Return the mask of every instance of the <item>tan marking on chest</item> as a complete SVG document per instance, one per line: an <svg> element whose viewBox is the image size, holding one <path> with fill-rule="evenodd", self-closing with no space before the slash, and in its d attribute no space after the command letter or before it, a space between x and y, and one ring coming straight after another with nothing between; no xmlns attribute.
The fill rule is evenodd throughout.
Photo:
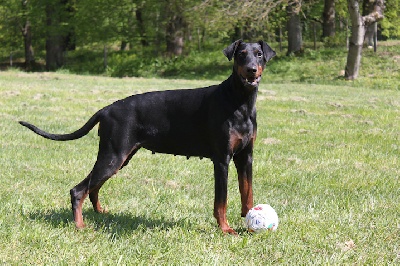
<svg viewBox="0 0 400 266"><path fill-rule="evenodd" d="M240 149L250 144L250 145L254 145L254 143L256 139L257 133L254 131L253 133L247 134L243 134L238 132L234 130L232 130L229 137L229 147L231 152L234 153Z"/></svg>
<svg viewBox="0 0 400 266"><path fill-rule="evenodd" d="M239 150L240 149L248 145L250 142L253 143L255 139L255 135L253 134L242 134L236 131L232 131L230 134L229 146L230 150L233 154Z"/></svg>
<svg viewBox="0 0 400 266"><path fill-rule="evenodd" d="M235 131L230 134L230 140L229 142L230 146L230 150L233 154L235 152L242 143L243 137L243 135Z"/></svg>

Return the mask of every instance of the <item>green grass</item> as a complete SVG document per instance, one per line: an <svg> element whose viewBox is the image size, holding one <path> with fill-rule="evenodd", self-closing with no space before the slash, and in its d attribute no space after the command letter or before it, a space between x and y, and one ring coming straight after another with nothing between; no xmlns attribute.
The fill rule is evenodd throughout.
<svg viewBox="0 0 400 266"><path fill-rule="evenodd" d="M79 127L98 109L128 95L145 91L205 86L217 82L204 80L172 80L136 78L120 79L52 73L28 74L16 71L0 72L0 263L7 265L201 265L349 265L394 265L400 263L400 92L397 83L392 79L390 89L375 89L350 83L332 85L292 84L270 84L267 73L263 78L258 99L258 134L254 154L254 183L255 203L270 203L281 217L277 232L255 235L245 232L240 212L240 200L234 168L230 170L228 218L232 227L239 232L239 237L221 235L212 216L213 196L213 179L212 164L209 160L156 154L142 149L124 169L106 183L100 192L100 198L110 213L102 215L94 213L88 200L84 206L84 217L88 227L81 231L75 230L70 209L69 189L86 177L95 161L98 141L95 129L87 137L71 142L54 142L43 139L18 124L17 120L26 120L50 132L69 132Z"/></svg>

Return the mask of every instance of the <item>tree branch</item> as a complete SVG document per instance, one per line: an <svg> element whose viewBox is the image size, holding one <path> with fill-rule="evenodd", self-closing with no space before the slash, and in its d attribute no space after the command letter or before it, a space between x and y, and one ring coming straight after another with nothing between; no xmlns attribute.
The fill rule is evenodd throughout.
<svg viewBox="0 0 400 266"><path fill-rule="evenodd" d="M362 17L364 25L366 25L366 26L381 20L384 18L384 11L385 7L384 4L384 0L376 0L374 4L373 5L373 11L369 14Z"/></svg>

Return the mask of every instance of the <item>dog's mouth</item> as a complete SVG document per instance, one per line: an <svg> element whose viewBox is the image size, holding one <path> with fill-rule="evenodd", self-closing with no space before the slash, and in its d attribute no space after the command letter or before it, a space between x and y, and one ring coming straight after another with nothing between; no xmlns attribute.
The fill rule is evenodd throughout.
<svg viewBox="0 0 400 266"><path fill-rule="evenodd" d="M253 87L257 87L259 84L261 79L261 75L257 76L243 77L245 76L240 75L241 80L244 85L246 86Z"/></svg>

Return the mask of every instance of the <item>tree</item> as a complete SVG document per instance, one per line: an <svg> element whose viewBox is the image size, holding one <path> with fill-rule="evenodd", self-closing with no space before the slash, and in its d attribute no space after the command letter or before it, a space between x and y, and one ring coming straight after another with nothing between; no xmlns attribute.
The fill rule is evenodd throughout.
<svg viewBox="0 0 400 266"><path fill-rule="evenodd" d="M322 21L323 31L322 36L323 38L328 37L333 37L335 34L335 0L325 0L324 4L323 17L323 23Z"/></svg>
<svg viewBox="0 0 400 266"><path fill-rule="evenodd" d="M384 0L375 0L373 4L373 11L365 16L361 16L360 3L363 0L348 0L348 8L351 21L352 29L350 38L349 43L349 47L346 66L345 69L345 78L349 80L357 79L361 60L361 55L366 29L369 25L382 19L383 17L384 4Z"/></svg>
<svg viewBox="0 0 400 266"><path fill-rule="evenodd" d="M70 24L72 9L72 0L50 0L45 2L46 26L46 70L55 70L61 67L65 64L65 53L68 48L73 49L75 48L74 32L71 29Z"/></svg>
<svg viewBox="0 0 400 266"><path fill-rule="evenodd" d="M184 37L187 25L184 15L183 10L184 7L182 1L172 0L167 0L165 10L166 20L166 32L165 36L166 46L166 50L168 55L174 55L178 56L182 54L183 50L184 42Z"/></svg>
<svg viewBox="0 0 400 266"><path fill-rule="evenodd" d="M143 18L143 9L142 7L138 7L135 12L136 22L137 20L138 25L140 40L140 44L141 42L142 46L148 46L149 44L148 39L147 41L147 36L145 28L145 26Z"/></svg>
<svg viewBox="0 0 400 266"><path fill-rule="evenodd" d="M289 55L293 53L301 52L302 48L302 27L300 18L301 4L301 0L295 0L288 4L288 5L286 9L288 18L287 26L288 36L288 48L287 55Z"/></svg>
<svg viewBox="0 0 400 266"><path fill-rule="evenodd" d="M60 67L64 64L63 52L64 52L62 47L63 43L62 36L59 31L60 23L61 25L60 10L60 3L58 0L53 3L47 3L45 8L47 32L46 37L46 68L49 72L49 70L54 70Z"/></svg>
<svg viewBox="0 0 400 266"><path fill-rule="evenodd" d="M32 43L32 36L31 23L27 15L27 10L28 0L26 0L22 2L22 23L21 32L24 40L25 62L25 69L29 71L32 70L33 65L35 61Z"/></svg>

